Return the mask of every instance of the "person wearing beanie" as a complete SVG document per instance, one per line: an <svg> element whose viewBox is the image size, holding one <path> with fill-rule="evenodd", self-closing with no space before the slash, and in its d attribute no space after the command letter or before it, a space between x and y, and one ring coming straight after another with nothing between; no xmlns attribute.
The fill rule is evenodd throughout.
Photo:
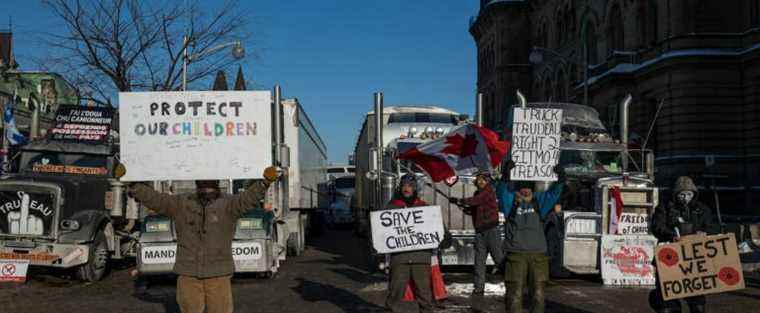
<svg viewBox="0 0 760 313"><path fill-rule="evenodd" d="M196 181L196 193L191 195L171 195L158 192L142 183L129 183L129 192L136 200L157 213L170 217L174 220L177 237L177 248L176 259L173 271L178 275L176 299L181 311L185 313L233 313L232 289L230 280L234 270L231 246L238 218L247 211L259 207L270 184L279 179L281 171L278 167L268 167L263 174L264 179L254 183L246 190L240 194L223 196L219 188L218 181L206 180Z"/></svg>

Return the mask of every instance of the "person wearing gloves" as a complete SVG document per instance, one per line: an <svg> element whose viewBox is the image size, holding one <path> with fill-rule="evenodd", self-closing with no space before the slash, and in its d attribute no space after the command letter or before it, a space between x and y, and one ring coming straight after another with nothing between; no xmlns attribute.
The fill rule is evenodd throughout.
<svg viewBox="0 0 760 313"><path fill-rule="evenodd" d="M419 307L419 312L424 313L434 312L433 297L431 287L431 258L433 254L433 250L418 250L394 253L390 255L390 280L388 293L385 306L392 312L402 312L401 305L406 290L407 282L412 281L414 296ZM401 179L393 199L388 204L388 209L428 206L425 202L418 197L418 188L416 176L412 174L405 174Z"/></svg>
<svg viewBox="0 0 760 313"><path fill-rule="evenodd" d="M690 177L682 176L677 179L673 187L673 198L668 202L667 207L660 206L655 210L652 220L652 232L659 242L677 242L681 236L696 234L717 234L713 220L712 211L709 207L697 200L698 190ZM681 312L681 304L679 300L662 301L662 292L658 279L655 289L650 297L650 303L653 309L659 313L668 313ZM705 313L706 296L695 296L683 299L688 304L690 313Z"/></svg>
<svg viewBox="0 0 760 313"><path fill-rule="evenodd" d="M476 176L475 183L477 190L473 197L461 199L457 198L450 198L450 201L463 208L465 213L471 216L476 231L474 248L475 252L473 283L474 287L472 295L476 297L483 297L485 286L486 262L489 252L496 266L502 263L502 254L503 256L501 235L498 229L499 219L498 208L496 196L490 175L486 173L480 173Z"/></svg>
<svg viewBox="0 0 760 313"><path fill-rule="evenodd" d="M516 188L510 189L507 182L501 181L496 187L500 210L506 218L505 229L505 285L506 289L505 304L507 312L516 313L523 312L522 304L523 290L529 278L528 289L532 295L530 313L543 313L545 308L544 297L544 289L549 277L549 258L547 254L547 245L542 220L554 207L562 192L564 184L563 172L559 171L559 181L554 183L546 192L534 192L533 182L525 181L516 181ZM505 168L504 180L509 177L509 172L514 166L514 162L510 161Z"/></svg>
<svg viewBox="0 0 760 313"><path fill-rule="evenodd" d="M189 196L179 196L160 193L141 183L129 183L129 192L136 200L155 212L171 217L175 223L177 238L177 251L174 271L178 276L176 298L182 313L201 313L205 310L209 313L233 313L233 303L230 279L234 271L234 265L230 247L238 218L244 213L258 206L270 185L279 179L281 171L276 167L269 167L264 170L263 180L258 180L240 194L223 196L217 181L205 180L196 181L196 193Z"/></svg>

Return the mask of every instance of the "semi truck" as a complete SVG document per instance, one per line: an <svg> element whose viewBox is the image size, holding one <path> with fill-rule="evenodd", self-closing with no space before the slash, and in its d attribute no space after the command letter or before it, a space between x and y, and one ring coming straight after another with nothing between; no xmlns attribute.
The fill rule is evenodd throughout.
<svg viewBox="0 0 760 313"><path fill-rule="evenodd" d="M327 159L326 147L312 122L297 99L281 99L281 89L276 85L272 102L272 146L261 147L262 153L273 153L274 165L282 167L286 175L269 189L261 206L272 207L272 213L255 210L250 211L238 220L233 243L231 247L236 273L248 272L259 273L272 277L277 273L281 262L289 256L299 256L305 249L310 216L319 206L318 186L326 181L325 167ZM146 276L171 274L176 250L176 237L173 220L161 215L147 215L139 240L137 259L137 268L139 273ZM180 193L194 192L195 187L192 181L176 182L155 182L156 189L163 192ZM221 181L220 187L230 193L239 193L252 181Z"/></svg>
<svg viewBox="0 0 760 313"><path fill-rule="evenodd" d="M30 266L72 270L77 278L86 281L98 281L107 273L111 260L134 256L139 227L137 207L134 202L129 203L125 195L123 185L114 177L114 169L118 162L118 136L111 132L112 112L109 108L60 107L55 118L61 124L46 137L33 140L20 148L18 153L13 157L16 170L12 173L6 173L0 179L0 259L29 261Z"/></svg>
<svg viewBox="0 0 760 313"><path fill-rule="evenodd" d="M528 103L522 95L518 94L521 107L562 109L562 131L560 145L559 167L564 171L566 179L564 191L559 202L562 208L560 213L547 217L546 230L549 252L552 257L552 273L558 277L572 273L579 274L600 274L600 258L602 236L617 235L609 229L611 203L609 189L619 187L623 204L622 214L632 213L649 220L658 204L658 188L654 185L653 158L652 151L628 149L628 108L632 99L628 95L620 105L620 138L615 139L599 118L599 114L593 107L570 103ZM630 235L648 235L647 228L633 229ZM509 110L507 130L511 131L513 110ZM546 190L551 183L537 183L537 190Z"/></svg>
<svg viewBox="0 0 760 313"><path fill-rule="evenodd" d="M355 231L359 236L369 238L371 233L369 218L371 211L384 209L393 195L399 177L410 172L418 176L420 197L429 204L440 206L445 228L452 234L452 246L439 252L441 265L474 265L474 244L475 231L471 217L465 214L463 210L447 199L451 197L469 197L475 193L474 176L459 176L454 184L435 183L422 171L414 166L411 162L399 160L398 155L418 145L446 135L453 128L469 121L467 116L438 106L426 105L404 105L383 107L381 94L375 94L375 109L367 113L358 137L354 152L356 171L355 193L351 203L355 221ZM367 250L370 270L386 269L384 256L376 254L368 243ZM489 256L488 263L493 264Z"/></svg>

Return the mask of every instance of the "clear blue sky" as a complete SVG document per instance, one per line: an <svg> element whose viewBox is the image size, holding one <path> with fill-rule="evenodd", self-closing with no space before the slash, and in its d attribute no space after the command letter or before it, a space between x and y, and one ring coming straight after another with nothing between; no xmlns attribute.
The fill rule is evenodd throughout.
<svg viewBox="0 0 760 313"><path fill-rule="evenodd" d="M352 150L365 113L372 109L374 91L384 91L385 104L437 104L472 116L474 109L476 58L474 42L468 32L468 18L477 13L478 1L390 0L374 1L336 0L299 0L283 1L269 0L265 1L244 1L241 9L250 12L252 41L247 43L248 58L242 62L247 80L258 89L270 89L276 84L281 84L284 97L297 97L315 124L327 145L331 162L344 163ZM36 56L41 48L36 38L43 31L53 30L61 25L35 0L2 0L0 11L12 14L16 57L24 70L34 70L32 62L24 59ZM0 28L5 28L7 17L0 15ZM234 81L234 70L228 74L228 81Z"/></svg>

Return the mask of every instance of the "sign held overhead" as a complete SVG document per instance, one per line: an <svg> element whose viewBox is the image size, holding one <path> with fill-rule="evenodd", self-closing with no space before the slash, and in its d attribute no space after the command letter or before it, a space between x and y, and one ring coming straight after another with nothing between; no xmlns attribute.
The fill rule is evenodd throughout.
<svg viewBox="0 0 760 313"><path fill-rule="evenodd" d="M121 160L129 170L122 181L248 179L261 177L259 169L271 165L271 96L269 91L196 91L192 92L147 92L119 93Z"/></svg>
<svg viewBox="0 0 760 313"><path fill-rule="evenodd" d="M562 109L536 108L514 108L513 115L512 141L511 156L516 166L510 172L511 180L536 181L557 181L557 176L553 168L559 163L562 114Z"/></svg>

